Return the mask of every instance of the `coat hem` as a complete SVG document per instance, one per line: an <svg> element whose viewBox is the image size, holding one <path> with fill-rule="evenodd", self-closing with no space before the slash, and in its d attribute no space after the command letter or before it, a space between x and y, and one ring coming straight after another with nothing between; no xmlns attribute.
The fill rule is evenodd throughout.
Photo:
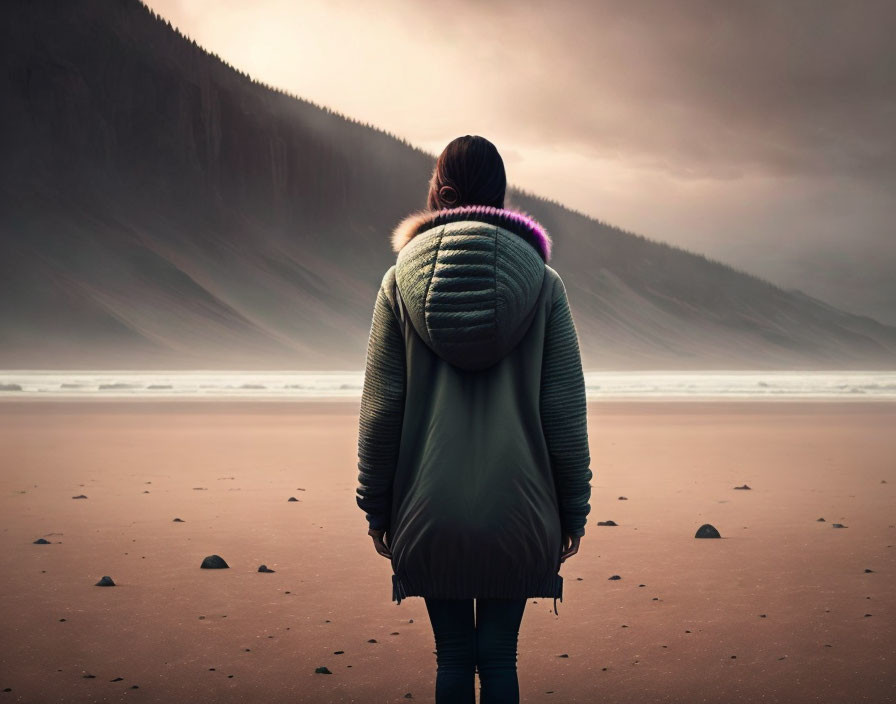
<svg viewBox="0 0 896 704"><path fill-rule="evenodd" d="M519 589L509 591L505 586L497 590L489 589L488 585L482 585L478 588L460 588L455 586L446 588L427 588L413 585L408 579L393 573L392 578L392 600L399 606L403 598L414 596L447 599L482 598L553 598L554 603L553 608L555 614L559 615L557 608L557 600L563 601L563 577L559 574L553 574L539 580L518 582Z"/></svg>

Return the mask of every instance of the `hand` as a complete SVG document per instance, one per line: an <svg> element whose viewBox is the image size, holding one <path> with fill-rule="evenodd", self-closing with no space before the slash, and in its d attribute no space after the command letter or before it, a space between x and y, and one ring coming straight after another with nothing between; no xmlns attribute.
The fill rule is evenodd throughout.
<svg viewBox="0 0 896 704"><path fill-rule="evenodd" d="M579 548L581 536L577 536L563 535L563 547L560 562L563 563L568 558L576 554Z"/></svg>
<svg viewBox="0 0 896 704"><path fill-rule="evenodd" d="M385 544L384 539L385 531L381 530L370 529L368 533L372 538L377 553L386 558L391 559L392 555L391 551Z"/></svg>

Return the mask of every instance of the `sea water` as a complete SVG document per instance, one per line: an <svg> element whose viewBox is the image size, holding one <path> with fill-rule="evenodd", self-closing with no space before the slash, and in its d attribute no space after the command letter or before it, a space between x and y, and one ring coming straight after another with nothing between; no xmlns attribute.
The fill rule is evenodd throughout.
<svg viewBox="0 0 896 704"><path fill-rule="evenodd" d="M364 371L168 371L0 370L0 401L28 398L117 399L125 398L271 400L335 399L359 400L363 389ZM851 399L896 400L896 371L593 371L584 373L588 400L635 399Z"/></svg>

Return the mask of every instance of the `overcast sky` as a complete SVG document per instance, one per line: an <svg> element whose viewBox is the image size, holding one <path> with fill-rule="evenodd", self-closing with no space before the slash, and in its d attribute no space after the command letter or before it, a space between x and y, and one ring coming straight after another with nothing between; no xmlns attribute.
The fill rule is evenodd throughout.
<svg viewBox="0 0 896 704"><path fill-rule="evenodd" d="M806 0L674 2L532 0L454 2L309 0L149 0L148 4L207 49L256 78L403 137L435 155L459 134L481 134L495 143L504 158L510 183L631 231L698 251L849 310L896 322L896 2Z"/></svg>

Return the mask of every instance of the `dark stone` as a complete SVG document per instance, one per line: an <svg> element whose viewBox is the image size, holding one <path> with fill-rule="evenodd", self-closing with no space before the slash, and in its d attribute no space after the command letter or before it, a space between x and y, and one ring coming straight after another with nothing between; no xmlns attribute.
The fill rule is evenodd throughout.
<svg viewBox="0 0 896 704"><path fill-rule="evenodd" d="M229 568L229 566L224 559L217 555L213 554L204 558L200 567L204 569L216 569Z"/></svg>
<svg viewBox="0 0 896 704"><path fill-rule="evenodd" d="M367 642L372 643L376 643L379 642L375 639L372 638L367 641Z"/></svg>
<svg viewBox="0 0 896 704"><path fill-rule="evenodd" d="M326 666L322 666L315 669L315 673L324 674L332 674L332 673Z"/></svg>
<svg viewBox="0 0 896 704"><path fill-rule="evenodd" d="M95 584L95 586L115 586L114 582L111 577L107 576L103 576L100 581Z"/></svg>
<svg viewBox="0 0 896 704"><path fill-rule="evenodd" d="M597 524L599 526L616 526L618 525L615 521L611 520L606 520L608 521L598 521Z"/></svg>
<svg viewBox="0 0 896 704"><path fill-rule="evenodd" d="M116 682L121 681L124 679L121 677L117 677L109 681L112 682Z"/></svg>
<svg viewBox="0 0 896 704"><path fill-rule="evenodd" d="M391 632L390 635L398 635L401 633L397 632Z"/></svg>
<svg viewBox="0 0 896 704"><path fill-rule="evenodd" d="M338 650L333 652L337 655L344 654L345 651L341 650Z"/></svg>
<svg viewBox="0 0 896 704"><path fill-rule="evenodd" d="M52 544L47 540L43 538L38 538L37 540L33 541L33 544Z"/></svg>
<svg viewBox="0 0 896 704"><path fill-rule="evenodd" d="M79 495L71 497L74 499L84 499L88 498L86 495L82 494Z"/></svg>
<svg viewBox="0 0 896 704"><path fill-rule="evenodd" d="M177 517L173 519L173 522L186 522L182 519Z"/></svg>
<svg viewBox="0 0 896 704"><path fill-rule="evenodd" d="M749 486L745 483L744 485L740 486L735 486L734 489L739 490L751 490L751 487Z"/></svg>
<svg viewBox="0 0 896 704"><path fill-rule="evenodd" d="M288 502L297 502L300 500L295 497L290 497L288 500Z"/></svg>
<svg viewBox="0 0 896 704"><path fill-rule="evenodd" d="M561 654L560 654L556 657L563 658L567 658L569 657L568 653L563 653Z"/></svg>
<svg viewBox="0 0 896 704"><path fill-rule="evenodd" d="M619 495L618 500L628 500L626 496L620 496Z"/></svg>
<svg viewBox="0 0 896 704"><path fill-rule="evenodd" d="M867 568L863 571L866 573L871 573L875 571L869 568Z"/></svg>
<svg viewBox="0 0 896 704"><path fill-rule="evenodd" d="M413 698L413 697L412 693L409 692L404 695L404 698L409 699Z"/></svg>
<svg viewBox="0 0 896 704"><path fill-rule="evenodd" d="M81 676L84 678L95 678L96 676L92 674L85 674Z"/></svg>
<svg viewBox="0 0 896 704"><path fill-rule="evenodd" d="M833 522L832 527L837 528L846 528L848 527L843 524L839 523L834 523Z"/></svg>
<svg viewBox="0 0 896 704"><path fill-rule="evenodd" d="M821 517L817 519L817 522L825 522L825 519L822 517Z"/></svg>
<svg viewBox="0 0 896 704"><path fill-rule="evenodd" d="M721 537L717 529L712 525L707 523L700 526L695 534L695 538L719 538Z"/></svg>
<svg viewBox="0 0 896 704"><path fill-rule="evenodd" d="M261 564L258 569L258 572L271 573L272 573L276 571L271 569L266 566L267 565Z"/></svg>
<svg viewBox="0 0 896 704"><path fill-rule="evenodd" d="M617 575L613 575L609 577L608 580L620 580L621 578L621 576Z"/></svg>

